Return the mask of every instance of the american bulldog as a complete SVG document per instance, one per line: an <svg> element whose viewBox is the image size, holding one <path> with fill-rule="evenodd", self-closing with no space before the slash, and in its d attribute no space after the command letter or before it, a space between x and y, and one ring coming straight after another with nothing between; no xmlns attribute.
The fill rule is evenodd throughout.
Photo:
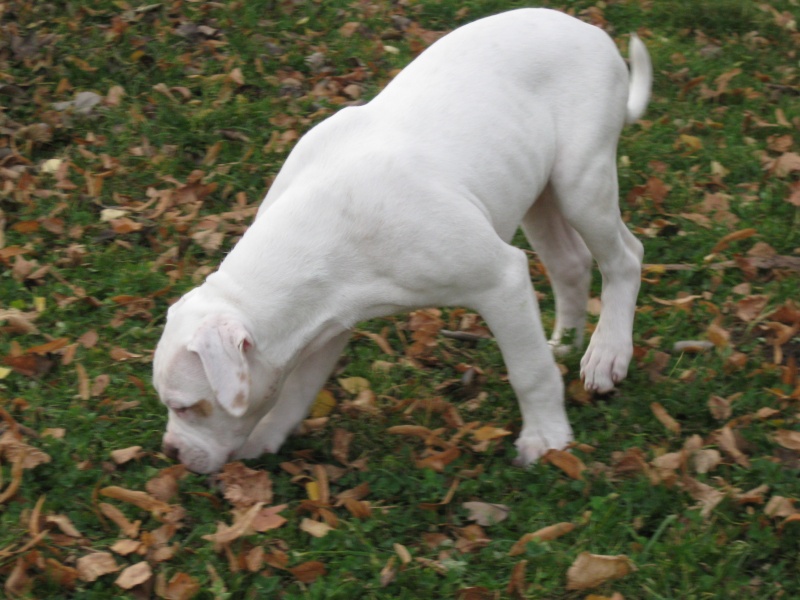
<svg viewBox="0 0 800 600"><path fill-rule="evenodd" d="M404 69L367 105L344 108L312 129L297 142L262 203L255 221L213 274L171 307L154 359L154 385L169 414L163 449L198 473L216 472L229 460L276 452L305 416L345 345L352 327L366 319L429 306L465 306L480 312L498 343L522 414L517 463L528 466L550 449L563 449L573 438L564 405L564 386L552 352L563 350L568 331L575 346L581 346L593 258L602 272L602 312L580 366L586 388L605 393L625 377L632 354L632 327L644 249L620 218L615 150L621 129L642 116L650 96L653 69L645 46L634 34L630 41L630 71L606 32L552 9L520 9L475 21L441 38ZM556 301L556 323L549 343L543 330L525 253L509 243L520 226L548 270Z"/></svg>

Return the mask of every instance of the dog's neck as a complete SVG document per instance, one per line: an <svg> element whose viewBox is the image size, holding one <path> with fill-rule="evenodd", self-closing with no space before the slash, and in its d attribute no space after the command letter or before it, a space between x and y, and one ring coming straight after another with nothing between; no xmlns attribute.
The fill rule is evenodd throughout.
<svg viewBox="0 0 800 600"><path fill-rule="evenodd" d="M303 272L285 263L267 260L254 269L250 263L242 270L235 256L229 255L218 271L209 276L204 285L209 295L224 298L227 305L235 308L253 335L255 344L264 360L280 370L290 370L298 360L350 326L342 322L342 317L331 312L329 302L325 302L327 295L327 283L319 278L304 276ZM243 291L246 286L252 290L255 278L259 289L271 290L265 297L256 297Z"/></svg>

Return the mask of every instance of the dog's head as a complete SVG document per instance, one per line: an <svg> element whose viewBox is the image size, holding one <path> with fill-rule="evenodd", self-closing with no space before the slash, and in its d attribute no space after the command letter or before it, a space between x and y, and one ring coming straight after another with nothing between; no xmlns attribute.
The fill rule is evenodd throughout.
<svg viewBox="0 0 800 600"><path fill-rule="evenodd" d="M169 410L167 429L164 438L164 452L197 473L210 473L218 470L236 454L268 408L280 384L280 370L269 365L262 357L246 322L234 312L204 310L205 303L191 296L197 292L190 292L169 310L166 325L154 357L153 382L161 400Z"/></svg>

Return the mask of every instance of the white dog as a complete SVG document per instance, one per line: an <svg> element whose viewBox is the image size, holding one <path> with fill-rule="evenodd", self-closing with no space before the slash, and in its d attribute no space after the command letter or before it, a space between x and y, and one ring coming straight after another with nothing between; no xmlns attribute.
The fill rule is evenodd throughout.
<svg viewBox="0 0 800 600"><path fill-rule="evenodd" d="M625 377L632 354L632 329L643 249L619 217L615 148L622 127L642 116L649 99L653 71L646 48L636 36L631 37L631 75L612 40L602 30L550 9L521 9L476 21L441 38L405 69L375 99L363 106L346 108L312 129L297 143L260 207L256 220L214 274L172 306L154 358L154 385L170 413L163 448L196 472L214 472L233 458L252 458L278 449L307 413L345 346L350 329L362 320L428 306L456 305L478 310L497 339L524 421L517 444L519 464L530 464L550 449L567 447L573 436L564 408L563 382L549 346L559 347L564 332L574 331L574 344L581 344L593 257L603 275L601 317L581 364L586 387L604 393ZM548 269L556 300L556 325L549 345L544 334L524 252L508 244L519 225Z"/></svg>

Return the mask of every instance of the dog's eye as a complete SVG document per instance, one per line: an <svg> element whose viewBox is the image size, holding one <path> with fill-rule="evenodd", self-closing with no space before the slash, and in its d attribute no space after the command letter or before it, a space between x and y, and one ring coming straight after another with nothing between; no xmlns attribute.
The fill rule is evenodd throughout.
<svg viewBox="0 0 800 600"><path fill-rule="evenodd" d="M173 409L174 413L180 417L182 417L190 413L191 407L179 407Z"/></svg>

